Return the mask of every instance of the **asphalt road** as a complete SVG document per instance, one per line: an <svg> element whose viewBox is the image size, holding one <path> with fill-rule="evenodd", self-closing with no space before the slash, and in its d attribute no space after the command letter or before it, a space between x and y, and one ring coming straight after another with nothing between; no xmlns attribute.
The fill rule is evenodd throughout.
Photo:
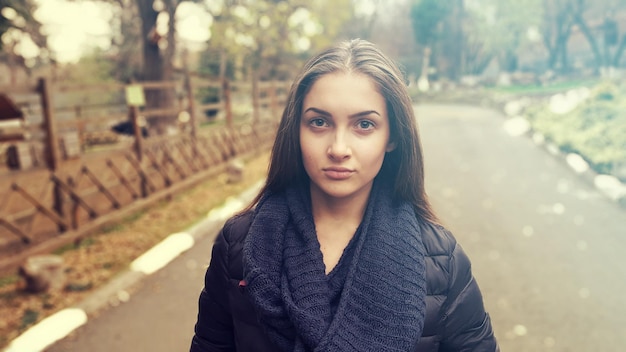
<svg viewBox="0 0 626 352"><path fill-rule="evenodd" d="M427 189L443 223L454 233L472 260L474 273L481 287L502 351L512 352L543 351L622 351L626 345L626 279L626 211L603 196L564 163L534 144L530 138L510 136L503 127L505 119L499 113L474 107L456 106L419 106L417 110L426 158ZM129 301L102 312L72 334L47 350L51 352L70 351L140 351L167 352L188 350L195 320L197 298L202 286L204 270L208 263L213 236L208 236L165 268L151 276L129 295Z"/></svg>
<svg viewBox="0 0 626 352"><path fill-rule="evenodd" d="M503 129L504 118L498 114L471 107L418 108L427 163L427 187L433 203L446 224L469 254L502 350L507 352L550 351L623 351L626 345L626 301L623 297L626 289L626 211L600 194L588 183L574 173L563 161L552 156L527 137L513 137Z"/></svg>

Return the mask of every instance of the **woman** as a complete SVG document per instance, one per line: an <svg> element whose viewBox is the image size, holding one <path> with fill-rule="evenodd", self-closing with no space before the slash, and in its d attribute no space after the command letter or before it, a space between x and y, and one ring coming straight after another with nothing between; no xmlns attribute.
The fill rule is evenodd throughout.
<svg viewBox="0 0 626 352"><path fill-rule="evenodd" d="M292 86L273 148L266 184L250 207L227 222L217 237L199 301L199 313L190 351L498 351L489 317L484 309L480 291L471 274L470 262L451 234L439 225L425 194L422 153L410 98L397 67L374 46L365 40L345 42L314 57L306 64Z"/></svg>

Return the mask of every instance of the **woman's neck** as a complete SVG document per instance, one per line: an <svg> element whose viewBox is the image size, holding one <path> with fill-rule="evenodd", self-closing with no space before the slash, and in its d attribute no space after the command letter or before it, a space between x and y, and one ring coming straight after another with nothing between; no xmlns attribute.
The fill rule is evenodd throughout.
<svg viewBox="0 0 626 352"><path fill-rule="evenodd" d="M364 215L370 192L360 192L352 196L344 198L337 198L325 196L322 192L311 191L311 204L313 216L316 223L319 221L325 222L352 223L360 224Z"/></svg>
<svg viewBox="0 0 626 352"><path fill-rule="evenodd" d="M344 250L356 232L363 218L369 197L369 192L364 192L357 194L353 197L339 199L335 198L325 197L319 192L311 192L312 209L316 232L326 270L326 274L330 273L340 260Z"/></svg>

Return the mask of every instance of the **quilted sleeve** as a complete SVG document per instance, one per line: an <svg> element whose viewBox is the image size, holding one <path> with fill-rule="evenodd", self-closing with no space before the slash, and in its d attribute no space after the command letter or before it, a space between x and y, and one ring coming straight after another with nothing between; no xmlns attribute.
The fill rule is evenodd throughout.
<svg viewBox="0 0 626 352"><path fill-rule="evenodd" d="M439 351L476 351L487 352L500 351L492 329L490 318L484 307L483 300L479 287L472 274L470 260L457 242L454 247L450 260L449 273L449 286L448 295L443 307L443 338Z"/></svg>
<svg viewBox="0 0 626 352"><path fill-rule="evenodd" d="M197 321L195 325L195 333L192 339L190 352L210 352L235 351L235 345L233 333L233 328L227 293L228 275L228 256L229 244L226 239L225 234L227 230L227 224L220 232L217 237L213 247L211 260L205 276L205 284L199 298L199 307Z"/></svg>

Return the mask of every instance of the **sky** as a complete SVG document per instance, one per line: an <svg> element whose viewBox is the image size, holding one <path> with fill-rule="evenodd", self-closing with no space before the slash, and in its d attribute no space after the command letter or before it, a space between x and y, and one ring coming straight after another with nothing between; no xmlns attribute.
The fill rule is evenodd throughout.
<svg viewBox="0 0 626 352"><path fill-rule="evenodd" d="M77 62L81 55L93 48L98 47L106 50L110 46L111 36L110 20L115 14L110 4L94 1L36 0L39 6L33 16L43 24L42 31L48 35L48 43L50 48L59 62ZM210 32L211 16L204 10L203 6L189 2L183 2L177 10L178 34L182 39L192 42L204 42L210 38ZM32 57L38 55L38 50L30 43L23 43L22 52L25 57ZM165 18L161 23L167 23Z"/></svg>

